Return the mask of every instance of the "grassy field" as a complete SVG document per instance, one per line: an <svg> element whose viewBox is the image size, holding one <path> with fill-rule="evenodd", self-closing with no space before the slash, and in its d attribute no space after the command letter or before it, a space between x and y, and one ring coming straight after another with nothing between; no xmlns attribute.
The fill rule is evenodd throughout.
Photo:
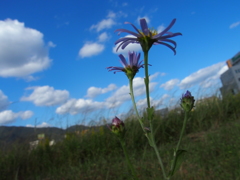
<svg viewBox="0 0 240 180"><path fill-rule="evenodd" d="M68 137L55 145L50 147L45 143L40 144L35 150L29 152L29 146L16 146L9 152L0 152L0 179L3 180L128 180L130 176L122 149L119 142L106 126L102 126L97 130L91 129L78 135ZM222 100L215 98L205 100L196 105L187 124L186 132L180 148L188 151L182 164L179 171L173 176L172 180L240 180L240 95L226 97ZM132 162L140 180L159 180L163 179L161 170L153 150L148 144L146 138L143 134L138 121L129 117L124 121L127 131L125 137L127 148ZM155 116L154 122L156 142L159 148L160 154L167 169L179 136L182 125L184 113L173 110L164 119L159 116Z"/></svg>

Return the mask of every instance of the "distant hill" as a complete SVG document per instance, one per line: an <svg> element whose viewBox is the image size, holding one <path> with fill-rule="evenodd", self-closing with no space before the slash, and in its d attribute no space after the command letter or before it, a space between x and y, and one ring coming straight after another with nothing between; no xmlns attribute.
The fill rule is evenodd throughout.
<svg viewBox="0 0 240 180"><path fill-rule="evenodd" d="M37 140L38 133L39 134L45 134L45 137L47 137L51 140L54 139L55 141L59 141L63 139L66 132L71 132L80 131L91 128L98 128L96 127L92 127L81 125L76 125L69 127L65 130L60 128L52 127L40 128L28 127L4 126L0 126L0 149L2 150L11 148L14 144L21 144L26 143L28 144L29 142Z"/></svg>

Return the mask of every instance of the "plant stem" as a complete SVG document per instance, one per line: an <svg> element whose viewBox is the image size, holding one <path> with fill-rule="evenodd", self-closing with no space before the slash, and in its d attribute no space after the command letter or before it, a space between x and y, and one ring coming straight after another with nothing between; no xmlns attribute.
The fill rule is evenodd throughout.
<svg viewBox="0 0 240 180"><path fill-rule="evenodd" d="M154 134L152 120L153 120L151 115L151 118L148 113L148 119L150 123L150 138L148 138L150 144L154 149L158 159L159 163L161 167L164 178L164 179L168 179L167 178L163 164L156 144ZM146 95L148 108L151 108L150 101L149 85L149 81L148 66L148 50L146 51L144 51L144 61L145 75L145 79Z"/></svg>
<svg viewBox="0 0 240 180"><path fill-rule="evenodd" d="M150 127L151 133L150 137L151 135L152 146L154 149L158 159L159 163L161 167L164 178L164 179L168 179L167 178L165 171L164 164L163 166L162 160L159 153L157 146L155 142L155 139L153 129L152 123L150 121Z"/></svg>
<svg viewBox="0 0 240 180"><path fill-rule="evenodd" d="M180 144L182 140L183 135L185 131L187 120L188 116L188 112L185 112L185 115L183 125L180 136L177 146L176 151L179 149Z"/></svg>
<svg viewBox="0 0 240 180"><path fill-rule="evenodd" d="M172 172L174 168L174 164L176 163L177 153L177 152L179 149L180 144L182 140L183 135L185 131L187 121L188 117L188 112L185 112L185 114L182 130L181 131L179 140L176 148L174 152L174 157L171 169Z"/></svg>
<svg viewBox="0 0 240 180"><path fill-rule="evenodd" d="M144 132L145 132L144 125L141 118L140 117L137 109L135 100L134 96L133 87L133 79L129 79L130 94L133 105L135 112L136 112L137 118L138 119L141 126Z"/></svg>
<svg viewBox="0 0 240 180"><path fill-rule="evenodd" d="M148 108L150 108L150 104L149 89L149 82L148 67L148 51L147 51L145 52L144 53L144 62L145 76L145 80L146 94Z"/></svg>
<svg viewBox="0 0 240 180"><path fill-rule="evenodd" d="M131 171L132 176L134 180L138 180L138 178L135 171L129 158L128 154L126 150L125 143L122 138L119 138L120 142L124 152L125 157L127 161L128 166Z"/></svg>

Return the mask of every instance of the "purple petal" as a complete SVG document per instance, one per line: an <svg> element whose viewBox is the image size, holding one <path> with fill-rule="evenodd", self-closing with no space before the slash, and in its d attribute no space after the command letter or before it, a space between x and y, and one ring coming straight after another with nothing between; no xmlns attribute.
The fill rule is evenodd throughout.
<svg viewBox="0 0 240 180"><path fill-rule="evenodd" d="M133 64L134 52L129 51L128 55L129 55L128 61L129 60L130 67L133 67Z"/></svg>
<svg viewBox="0 0 240 180"><path fill-rule="evenodd" d="M126 46L131 43L138 43L140 42L133 41L130 41L126 42L122 45L122 49L125 49Z"/></svg>
<svg viewBox="0 0 240 180"><path fill-rule="evenodd" d="M125 24L130 24L139 34L140 36L141 34L141 32L136 28L137 27L132 24L133 23L127 22L125 22Z"/></svg>
<svg viewBox="0 0 240 180"><path fill-rule="evenodd" d="M164 34L175 24L176 20L177 19L173 19L169 26L164 30L158 34L154 36L156 37L154 38L156 38L160 37Z"/></svg>
<svg viewBox="0 0 240 180"><path fill-rule="evenodd" d="M123 66L126 67L128 66L128 64L125 58L121 53L119 56L119 57L121 60L120 61Z"/></svg>
<svg viewBox="0 0 240 180"><path fill-rule="evenodd" d="M149 31L147 23L145 19L140 19L140 23L142 30L142 31L147 37L149 35Z"/></svg>
<svg viewBox="0 0 240 180"><path fill-rule="evenodd" d="M127 41L131 40L135 40L136 42L137 38L129 37L125 37L123 38L118 39L115 43L115 45L121 42L122 41L126 42Z"/></svg>
<svg viewBox="0 0 240 180"><path fill-rule="evenodd" d="M174 50L174 55L176 55L176 51L175 48L174 48L170 45L166 43L162 42L156 42L159 44L165 45L166 46L172 50L173 52Z"/></svg>
<svg viewBox="0 0 240 180"><path fill-rule="evenodd" d="M180 33L174 33L171 35L162 36L162 38L171 38L179 35L183 35Z"/></svg>
<svg viewBox="0 0 240 180"><path fill-rule="evenodd" d="M140 35L134 32L124 29L118 29L113 32L118 32L119 31L118 35L123 32L125 32L133 35L137 37L141 36Z"/></svg>
<svg viewBox="0 0 240 180"><path fill-rule="evenodd" d="M163 39L161 40L160 38L159 42L161 42L162 41L172 43L176 48L177 45L175 41L168 39Z"/></svg>

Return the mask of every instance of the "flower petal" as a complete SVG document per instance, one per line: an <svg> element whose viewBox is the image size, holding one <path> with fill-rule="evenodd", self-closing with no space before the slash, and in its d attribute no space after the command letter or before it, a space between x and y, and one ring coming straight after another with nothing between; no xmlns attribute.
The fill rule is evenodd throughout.
<svg viewBox="0 0 240 180"><path fill-rule="evenodd" d="M169 26L164 30L158 34L153 37L156 38L157 38L163 35L164 34L175 24L176 20L177 19L173 19Z"/></svg>
<svg viewBox="0 0 240 180"><path fill-rule="evenodd" d="M141 34L141 32L136 28L137 27L132 24L133 23L127 22L125 22L125 24L130 24L139 34L140 36Z"/></svg>
<svg viewBox="0 0 240 180"><path fill-rule="evenodd" d="M119 56L119 57L121 60L120 61L121 63L124 67L125 69L128 65L128 64L125 58L121 53Z"/></svg>
<svg viewBox="0 0 240 180"><path fill-rule="evenodd" d="M140 19L140 23L142 30L142 31L147 37L149 35L149 31L147 23L145 19Z"/></svg>
<svg viewBox="0 0 240 180"><path fill-rule="evenodd" d="M113 32L119 32L118 35L122 33L123 32L125 32L133 35L137 37L139 37L139 34L136 33L128 30L126 29L118 29Z"/></svg>
<svg viewBox="0 0 240 180"><path fill-rule="evenodd" d="M161 44L166 46L172 50L173 52L174 50L174 55L176 55L176 51L175 48L174 48L170 45L166 43L162 42L157 42L157 44Z"/></svg>

